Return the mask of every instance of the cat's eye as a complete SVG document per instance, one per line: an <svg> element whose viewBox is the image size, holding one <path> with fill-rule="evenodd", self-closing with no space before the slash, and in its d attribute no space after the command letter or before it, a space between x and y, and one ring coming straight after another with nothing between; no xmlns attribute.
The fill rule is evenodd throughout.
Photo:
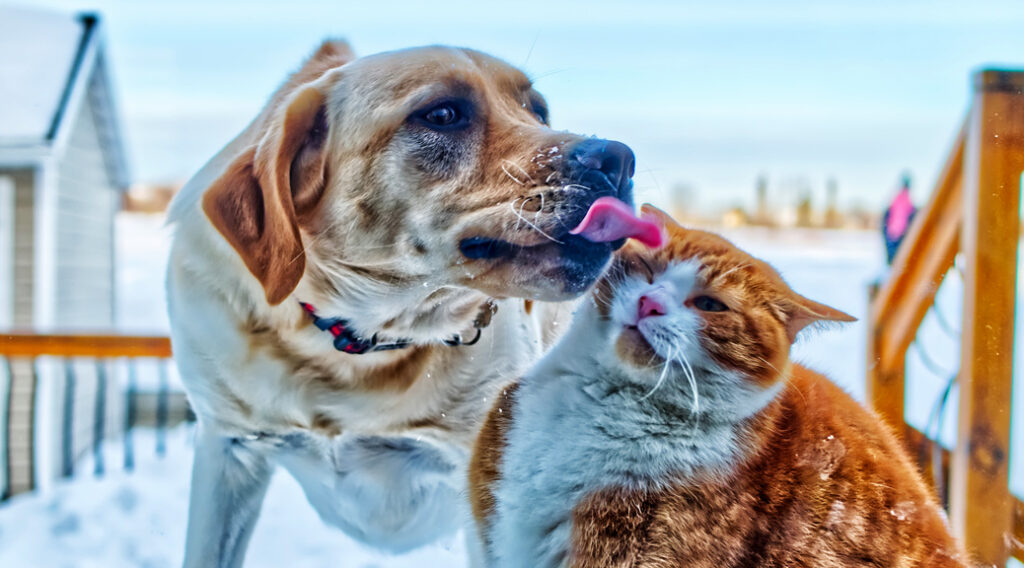
<svg viewBox="0 0 1024 568"><path fill-rule="evenodd" d="M711 312L719 312L728 311L728 308L725 304L718 300L709 296L704 295L694 298L692 302L694 307L702 311Z"/></svg>

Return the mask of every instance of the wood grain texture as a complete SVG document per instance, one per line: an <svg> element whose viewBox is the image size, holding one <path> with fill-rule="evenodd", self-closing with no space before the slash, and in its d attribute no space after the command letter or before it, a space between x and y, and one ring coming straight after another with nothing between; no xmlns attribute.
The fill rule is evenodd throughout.
<svg viewBox="0 0 1024 568"><path fill-rule="evenodd" d="M172 356L170 337L161 336L147 336L63 334L2 333L0 337L0 357L23 357L30 358L42 356L113 358L120 357L143 357L168 358Z"/></svg>
<svg viewBox="0 0 1024 568"><path fill-rule="evenodd" d="M952 461L950 505L952 525L969 550L987 565L1004 565L1010 553L1014 504L1008 485L1009 463L1010 407L1013 373L1014 323L1020 212L1020 178L1024 163L1024 74L985 70L976 75L975 104L971 112L964 164L964 219L961 239L964 258L964 295L958 438Z"/></svg>
<svg viewBox="0 0 1024 568"><path fill-rule="evenodd" d="M942 447L911 426L905 425L903 436L907 445L912 448L912 454L917 460L923 476L927 482L931 482L935 473L932 458L934 454L937 458L937 463L942 465L939 474L943 479L949 480L951 456L952 452ZM1024 563L1024 502L1016 496L1012 496L1014 515L1012 535L1008 540L1010 547L1010 555Z"/></svg>
<svg viewBox="0 0 1024 568"><path fill-rule="evenodd" d="M962 220L962 165L966 131L961 130L930 199L917 214L892 264L891 277L881 285L870 306L867 360L867 401L893 427L899 429L904 421L905 387L905 354L917 334L917 330L931 306L945 275L952 266L959 247L959 233Z"/></svg>

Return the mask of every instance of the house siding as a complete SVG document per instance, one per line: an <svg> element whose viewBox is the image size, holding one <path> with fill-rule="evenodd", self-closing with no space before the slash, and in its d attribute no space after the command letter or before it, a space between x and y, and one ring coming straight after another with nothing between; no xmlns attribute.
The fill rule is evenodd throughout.
<svg viewBox="0 0 1024 568"><path fill-rule="evenodd" d="M8 368L11 373L3 378L11 383L6 402L5 455L4 490L9 496L33 489L35 485L35 461L34 456L36 384L35 370L28 360L12 361Z"/></svg>
<svg viewBox="0 0 1024 568"><path fill-rule="evenodd" d="M14 193L15 189L14 180L0 171L0 329L6 329L11 327L13 323L13 290L14 222Z"/></svg>
<svg viewBox="0 0 1024 568"><path fill-rule="evenodd" d="M98 125L97 105L94 90L102 87L95 72L82 102L71 121L71 131L56 167L56 284L55 288L56 326L62 330L107 330L114 326L115 312L114 217L119 205L120 193L111 180ZM108 373L108 386L103 392L99 388L98 366L103 365L108 372L111 368L106 362L72 361L53 369L47 418L51 434L42 449L49 454L48 469L37 473L53 479L62 473L66 376L69 364L74 377L74 390L71 394L70 453L76 459L87 453L95 442L96 409L102 408L105 415L103 437L115 435L120 429L122 408L119 391L113 373ZM105 397L105 404L98 405L97 396Z"/></svg>
<svg viewBox="0 0 1024 568"><path fill-rule="evenodd" d="M35 171L30 169L4 170L2 174L14 181L13 212L14 231L13 238L13 272L11 289L13 297L12 314L12 325L16 328L31 328L33 324L34 276L34 258L35 250L34 243L35 213L34 209L35 195Z"/></svg>
<svg viewBox="0 0 1024 568"><path fill-rule="evenodd" d="M111 327L114 321L114 219L120 195L109 176L98 129L94 98L88 95L73 119L71 132L65 149L57 164L57 239L56 310L58 327L65 329L102 329ZM90 90L97 86L93 83Z"/></svg>
<svg viewBox="0 0 1024 568"><path fill-rule="evenodd" d="M55 238L56 280L54 288L55 327L62 330L109 330L114 324L115 313L114 294L114 219L121 194L113 184L99 131L96 98L87 91L74 116L68 116L70 133L55 163L54 176L46 189L55 191ZM41 360L32 365L29 361L11 361L11 375L3 378L12 381L4 435L4 487L13 494L32 489L62 474L65 367L59 361ZM39 216L36 189L38 170L2 172L15 180L14 205L15 236L13 318L15 327L31 329L34 323L33 302L37 287L35 265L39 252L34 236ZM95 441L95 421L99 391L95 363L75 360L71 364L75 373L70 430L71 453L76 459L88 451ZM123 398L116 382L112 379L104 394L104 437L115 435L123 424ZM37 380L46 381L45 397L38 389ZM90 82L90 91L98 86L95 75Z"/></svg>
<svg viewBox="0 0 1024 568"><path fill-rule="evenodd" d="M12 304L8 320L0 323L0 328L10 327L46 332L53 328L70 331L109 331L115 324L115 269L114 224L127 174L97 19L76 18L84 35L68 44L80 46L54 116L54 128L40 134L39 147L27 152L15 149L0 172L13 188L7 224L13 246L7 247L0 275L8 284ZM43 488L63 472L64 455L80 456L96 445L96 436L111 437L123 430L125 365L121 361L67 360L44 357L37 360L0 359L0 490L9 494ZM107 387L101 388L97 368L107 369ZM99 433L95 421L97 410L101 410L105 419ZM66 23L60 25L60 33L73 33ZM62 443L66 432L69 445Z"/></svg>
<svg viewBox="0 0 1024 568"><path fill-rule="evenodd" d="M4 373L1 379L5 392L3 413L5 419L2 438L3 452L3 491L9 495L30 490L35 487L35 460L36 374L31 362L26 360L11 360L2 366ZM12 326L17 329L31 329L34 324L35 270L36 182L39 170L23 168L3 171L3 175L14 181L13 210L13 273L4 277L12 279L13 302L12 307Z"/></svg>

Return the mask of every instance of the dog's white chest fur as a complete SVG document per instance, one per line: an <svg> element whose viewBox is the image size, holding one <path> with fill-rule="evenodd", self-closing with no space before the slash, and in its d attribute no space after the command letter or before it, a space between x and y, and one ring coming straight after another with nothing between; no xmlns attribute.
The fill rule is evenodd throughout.
<svg viewBox="0 0 1024 568"><path fill-rule="evenodd" d="M300 483L308 499L323 520L364 543L392 552L403 552L452 533L465 523L469 513L464 509L465 469L476 426L502 382L540 355L540 338L533 321L523 319L512 302L503 306L477 346L449 348L465 358L465 363L441 376L436 370L432 381L420 380L401 393L374 393L346 387L333 392L291 379L287 365L260 353L235 361L205 355L204 346L224 346L238 340L229 334L216 335L218 330L233 329L229 325L210 326L221 315L214 305L200 315L178 320L208 324L179 341L179 361L199 409L219 408L219 423L208 422L212 430L238 437L237 449L258 454L283 467ZM335 420L344 433L333 437L313 430L286 426L290 418L301 425L318 413ZM196 378L244 376L246 387L234 396L224 382L200 381ZM251 417L235 411L236 399L259 412ZM404 424L424 414L432 419L414 429ZM312 332L312 339L330 346L330 337ZM464 387L466 396L452 401L451 390ZM199 503L197 510L201 515L206 505Z"/></svg>
<svg viewBox="0 0 1024 568"><path fill-rule="evenodd" d="M277 441L276 460L300 483L308 499L323 520L364 543L394 551L405 551L454 532L462 525L466 514L460 497L464 489L461 472L466 459L465 451L453 445L410 436L379 436L346 434L331 438L308 433L287 436Z"/></svg>

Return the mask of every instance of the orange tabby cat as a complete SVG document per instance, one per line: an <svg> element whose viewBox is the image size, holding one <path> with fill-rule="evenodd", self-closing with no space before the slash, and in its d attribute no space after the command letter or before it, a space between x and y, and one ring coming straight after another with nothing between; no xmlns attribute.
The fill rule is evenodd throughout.
<svg viewBox="0 0 1024 568"><path fill-rule="evenodd" d="M632 243L622 250L590 301L580 308L567 335L528 375L507 389L490 414L476 445L470 471L471 497L488 566L505 568L832 567L965 567L965 555L949 533L942 511L892 434L874 416L826 378L789 361L789 348L802 328L819 321L853 321L851 316L795 294L771 267L741 251L720 236L678 226L664 214L645 207L664 221L670 243L656 251Z"/></svg>

